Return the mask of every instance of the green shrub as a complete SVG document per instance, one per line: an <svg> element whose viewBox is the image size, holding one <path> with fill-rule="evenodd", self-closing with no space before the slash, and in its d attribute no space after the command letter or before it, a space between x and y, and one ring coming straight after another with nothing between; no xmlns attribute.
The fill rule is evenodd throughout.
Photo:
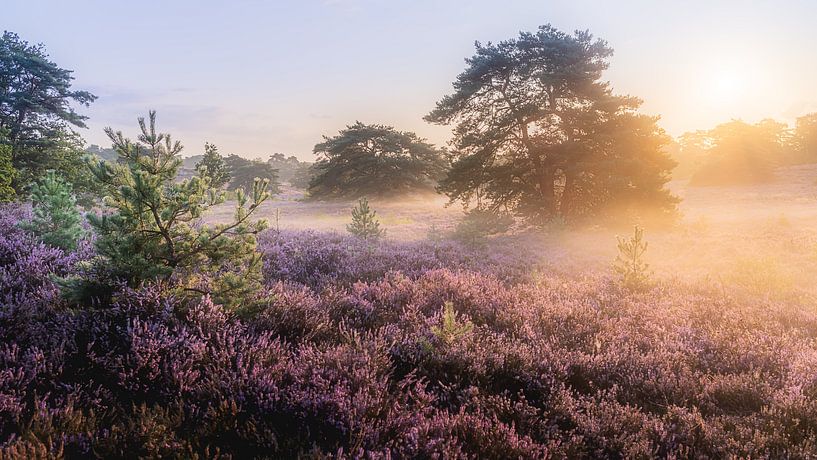
<svg viewBox="0 0 817 460"><path fill-rule="evenodd" d="M12 147L9 145L0 144L0 202L9 202L15 200L16 194L12 184L16 175L17 175L12 163Z"/></svg>
<svg viewBox="0 0 817 460"><path fill-rule="evenodd" d="M459 321L452 302L445 301L441 314L441 325L431 327L432 333L439 339L445 343L450 345L473 330L473 324L469 321Z"/></svg>
<svg viewBox="0 0 817 460"><path fill-rule="evenodd" d="M83 233L81 222L82 218L76 206L76 200L73 194L71 185L58 176L54 171L48 171L40 181L32 185L31 197L33 215L32 220L23 224L24 228L34 233L46 244L69 251L74 250Z"/></svg>
<svg viewBox="0 0 817 460"><path fill-rule="evenodd" d="M485 209L478 208L467 212L463 218L458 224L453 233L453 238L458 241L469 246L481 246L485 244L488 236L503 233L508 231L514 223L513 217L506 213L497 212Z"/></svg>
<svg viewBox="0 0 817 460"><path fill-rule="evenodd" d="M368 200L362 197L359 201L357 206L351 210L352 218L352 222L347 225L348 232L362 239L377 239L385 234L385 230L380 228L380 223L377 217L376 211L372 210L369 206Z"/></svg>
<svg viewBox="0 0 817 460"><path fill-rule="evenodd" d="M613 269L620 277L621 286L631 291L641 291L647 289L650 285L650 279L648 271L649 265L644 262L643 258L649 244L643 240L643 228L635 226L633 236L628 238L617 237L619 254L616 257Z"/></svg>

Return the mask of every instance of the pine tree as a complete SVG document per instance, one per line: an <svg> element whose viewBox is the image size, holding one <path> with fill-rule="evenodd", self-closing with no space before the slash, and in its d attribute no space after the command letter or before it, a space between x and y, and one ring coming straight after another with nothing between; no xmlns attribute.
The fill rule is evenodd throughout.
<svg viewBox="0 0 817 460"><path fill-rule="evenodd" d="M15 200L16 194L12 185L15 177L16 177L16 171L13 166L12 161L12 150L11 146L0 143L0 202L9 202Z"/></svg>
<svg viewBox="0 0 817 460"><path fill-rule="evenodd" d="M441 313L441 324L438 326L432 326L431 330L433 334L446 344L450 345L454 343L463 336L469 333L473 330L473 324L469 321L460 322L452 302L446 300Z"/></svg>
<svg viewBox="0 0 817 460"><path fill-rule="evenodd" d="M648 246L647 242L643 240L643 229L635 225L633 237L627 238L617 237L619 254L617 256L613 267L615 272L619 275L622 286L631 291L640 291L646 289L650 284L648 269L649 265L643 261L643 257Z"/></svg>
<svg viewBox="0 0 817 460"><path fill-rule="evenodd" d="M201 160L197 163L195 167L198 173L210 178L210 186L216 189L220 189L230 181L230 175L226 164L223 157L220 155L216 146L207 142L205 145L205 153Z"/></svg>
<svg viewBox="0 0 817 460"><path fill-rule="evenodd" d="M514 223L513 217L506 213L498 212L487 209L477 208L467 212L456 227L452 235L454 239L468 246L475 247L480 247L486 245L488 236L503 233L508 231Z"/></svg>
<svg viewBox="0 0 817 460"><path fill-rule="evenodd" d="M278 172L270 163L259 160L248 160L237 155L231 154L225 158L225 163L230 176L229 189L232 190L241 189L248 191L252 189L254 181L258 178L268 181L268 190L270 194L276 194L280 192L279 185Z"/></svg>
<svg viewBox="0 0 817 460"><path fill-rule="evenodd" d="M558 221L575 223L592 219L615 219L624 214L648 215L669 218L675 213L678 200L666 186L675 163L663 150L669 138L657 123L658 119L638 113L640 102L636 97L616 95L603 77L612 49L585 30L567 34L545 24L535 32L521 32L517 37L496 43L476 44L476 55L466 60L466 68L455 80L453 93L443 97L425 120L442 125L454 124L451 167L437 188L452 200L469 204L476 199L492 210L507 210L537 225Z"/></svg>
<svg viewBox="0 0 817 460"><path fill-rule="evenodd" d="M377 239L385 233L385 229L380 229L380 225L375 211L370 209L367 198L361 198L356 207L352 209L352 222L347 225L347 230L355 236L365 239Z"/></svg>
<svg viewBox="0 0 817 460"><path fill-rule="evenodd" d="M375 124L369 126L358 121L332 137L324 137L324 141L313 148L318 159L311 169L313 174L308 187L309 198L321 200L349 198L356 199L366 196L383 196L414 192L432 191L439 180L443 177L448 166L446 153L413 133L399 131L393 127Z"/></svg>
<svg viewBox="0 0 817 460"><path fill-rule="evenodd" d="M256 250L256 234L265 228L265 221L250 222L250 216L269 196L266 181L257 180L249 194L239 191L235 216L232 222L210 226L202 224L201 217L210 206L223 202L225 194L212 188L209 176L198 176L179 182L174 181L181 163L180 154L183 147L178 141L173 142L169 134L157 133L155 125L155 112L151 111L147 120L139 118L141 133L136 144L108 127L106 132L119 156L119 162L100 161L91 165L92 172L106 194L104 203L114 211L110 214L90 215L88 220L97 233L96 250L104 259L105 268L113 277L124 280L132 287L149 280L170 280L183 291L212 295L215 301L231 307L240 305L245 296L261 285L261 259Z"/></svg>
<svg viewBox="0 0 817 460"><path fill-rule="evenodd" d="M82 218L76 206L76 200L73 194L71 185L58 176L54 171L48 171L40 181L32 185L31 198L33 210L33 219L21 225L34 233L46 244L68 251L74 250L83 233L81 224Z"/></svg>

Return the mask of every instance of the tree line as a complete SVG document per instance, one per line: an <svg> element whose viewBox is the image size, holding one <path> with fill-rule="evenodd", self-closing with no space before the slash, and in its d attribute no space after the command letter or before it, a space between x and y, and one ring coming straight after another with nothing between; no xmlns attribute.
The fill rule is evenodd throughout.
<svg viewBox="0 0 817 460"><path fill-rule="evenodd" d="M673 174L699 185L768 180L777 166L817 161L817 113L802 116L793 129L769 119L753 125L735 120L709 130L688 133L673 141L658 124L658 118L639 113L640 99L615 93L609 82L601 80L614 50L585 30L569 34L547 25L497 43L476 43L474 53L454 81L452 92L442 98L425 117L426 122L453 127L449 148L439 148L414 133L379 124L353 123L314 146L315 163L300 162L296 157L276 154L266 161L221 154L216 146L208 143L192 168L177 167L179 175L208 177L213 188L250 191L256 178L267 180L269 193L277 193L282 180L305 190L313 200L350 199L418 192L439 192L475 211L516 216L537 224L554 221L577 222L625 216L673 217L678 200L666 187ZM72 90L72 73L50 61L42 44L32 45L7 31L0 41L0 198L7 201L30 194L34 183L56 170L81 198L91 203L98 191L92 184L92 168L88 168L88 153L115 161L124 161L116 151L93 146L87 151L76 129L85 127L86 117L76 112L73 106L89 106L97 97L86 91Z"/></svg>

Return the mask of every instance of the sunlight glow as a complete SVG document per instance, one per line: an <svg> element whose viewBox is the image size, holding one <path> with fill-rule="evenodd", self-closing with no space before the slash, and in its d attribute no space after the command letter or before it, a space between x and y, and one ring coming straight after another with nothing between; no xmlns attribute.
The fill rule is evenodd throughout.
<svg viewBox="0 0 817 460"><path fill-rule="evenodd" d="M710 81L708 82L710 95L713 99L719 102L735 102L746 96L746 92L748 85L748 77L744 72L731 68L724 68L714 71Z"/></svg>

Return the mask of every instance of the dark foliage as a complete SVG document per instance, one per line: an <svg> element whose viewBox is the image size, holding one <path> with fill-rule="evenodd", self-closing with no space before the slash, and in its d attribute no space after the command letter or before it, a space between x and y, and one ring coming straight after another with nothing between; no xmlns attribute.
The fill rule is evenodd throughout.
<svg viewBox="0 0 817 460"><path fill-rule="evenodd" d="M236 155L232 154L225 158L225 161L230 178L228 189L233 190L241 189L247 192L252 190L255 179L267 180L269 183L269 194L276 194L280 192L280 187L278 177L278 171L272 167L269 163L258 160L248 160Z"/></svg>
<svg viewBox="0 0 817 460"><path fill-rule="evenodd" d="M220 155L216 146L212 144L205 143L205 153L199 161L195 164L195 168L198 173L208 178L210 182L210 186L217 189L224 187L231 179L227 165L222 156Z"/></svg>
<svg viewBox="0 0 817 460"><path fill-rule="evenodd" d="M332 137L324 137L324 142L316 145L314 151L319 158L313 167L314 171L308 190L311 197L317 199L349 198L356 199L366 196L399 195L407 192L430 191L443 175L447 167L447 161L443 153L414 133L398 131L392 127L381 125L367 125L358 121Z"/></svg>
<svg viewBox="0 0 817 460"><path fill-rule="evenodd" d="M50 61L43 45L31 45L12 32L5 32L0 40L0 131L6 131L9 143L12 147L12 163L18 174L14 185L19 193L48 169L60 170L65 177L76 186L82 185L65 170L80 168L82 151L81 143L70 131L72 127L84 127L85 116L80 115L71 107L71 103L87 106L97 98L90 93L71 89L72 71L60 68L54 62Z"/></svg>
<svg viewBox="0 0 817 460"><path fill-rule="evenodd" d="M294 187L301 189L306 189L311 179L310 167L312 166L312 163L299 161L297 157L293 156L286 156L281 153L274 153L267 161L273 168L277 170L280 181L288 183Z"/></svg>
<svg viewBox="0 0 817 460"><path fill-rule="evenodd" d="M540 27L536 33L521 33L518 38L484 45L477 43L475 55L467 60L467 67L454 83L454 93L443 98L426 118L431 123L456 124L453 141L455 162L439 188L453 200L474 201L495 211L508 209L537 223L559 218L566 221L622 215L622 211L647 212L653 216L672 215L677 201L665 187L674 163L662 149L668 138L656 123L658 119L636 113L640 101L634 97L614 95L607 82L600 80L612 51L603 40L596 40L587 32L563 33L548 25Z"/></svg>

